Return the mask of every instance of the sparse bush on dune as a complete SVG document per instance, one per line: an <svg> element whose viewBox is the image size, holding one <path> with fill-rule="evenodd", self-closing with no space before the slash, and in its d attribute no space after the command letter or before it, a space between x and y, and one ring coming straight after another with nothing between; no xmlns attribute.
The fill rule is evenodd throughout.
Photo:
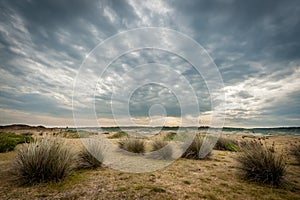
<svg viewBox="0 0 300 200"><path fill-rule="evenodd" d="M152 143L152 151L151 157L157 159L170 159L172 157L173 151L171 147L169 145L168 147L168 142L161 140L154 140Z"/></svg>
<svg viewBox="0 0 300 200"><path fill-rule="evenodd" d="M114 139L124 137L129 135L127 133L123 131L120 131L116 133L109 137L107 138L112 139Z"/></svg>
<svg viewBox="0 0 300 200"><path fill-rule="evenodd" d="M205 149L204 145L201 152L200 150L204 141L204 137L199 135L196 135L193 141L189 147L183 154L181 157L191 159L209 159L212 155L212 149L209 148L211 147L207 147L207 149Z"/></svg>
<svg viewBox="0 0 300 200"><path fill-rule="evenodd" d="M16 146L17 145L23 143L28 143L33 141L33 138L31 136L25 135L20 135L12 133L0 133L0 153L4 152L13 151Z"/></svg>
<svg viewBox="0 0 300 200"><path fill-rule="evenodd" d="M143 140L134 138L125 138L127 139L123 139L118 142L119 148L120 148L133 153L144 153L145 151L145 144Z"/></svg>
<svg viewBox="0 0 300 200"><path fill-rule="evenodd" d="M243 173L244 178L249 180L271 185L278 186L282 183L283 178L286 172L286 164L284 160L283 154L279 154L275 152L274 143L272 146L268 146L264 143L255 140L247 143L243 148L243 152L236 158L239 163L239 168Z"/></svg>
<svg viewBox="0 0 300 200"><path fill-rule="evenodd" d="M78 156L79 158L78 168L82 168L87 169L93 168L94 169L102 166L103 161L104 157L104 147L102 142L101 144L101 141L94 140L92 139L88 139L85 143L85 147L80 151Z"/></svg>
<svg viewBox="0 0 300 200"><path fill-rule="evenodd" d="M293 155L297 161L299 166L300 164L300 145L293 145L290 150L291 155Z"/></svg>
<svg viewBox="0 0 300 200"><path fill-rule="evenodd" d="M214 149L218 150L231 151L236 151L234 152L240 151L240 148L238 146L238 142L232 139L221 137L219 137L217 142L214 147Z"/></svg>
<svg viewBox="0 0 300 200"><path fill-rule="evenodd" d="M63 142L58 139L42 138L44 139L39 139L34 142L29 144L25 144L18 150L16 158L13 167L13 172L23 183L27 183L31 184L36 183L52 181L58 181L66 177L72 172L74 160L74 154L70 150L65 147Z"/></svg>

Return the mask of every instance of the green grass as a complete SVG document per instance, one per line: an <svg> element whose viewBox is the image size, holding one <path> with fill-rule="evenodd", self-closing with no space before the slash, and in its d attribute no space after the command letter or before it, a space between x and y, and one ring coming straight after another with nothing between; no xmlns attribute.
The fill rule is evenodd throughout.
<svg viewBox="0 0 300 200"><path fill-rule="evenodd" d="M123 131L120 131L116 133L111 136L107 137L110 139L115 139L127 136L129 135L127 133Z"/></svg>
<svg viewBox="0 0 300 200"><path fill-rule="evenodd" d="M214 149L219 150L230 151L232 151L237 152L242 150L238 147L238 145L237 141L235 141L235 140L222 137L220 137L215 145Z"/></svg>
<svg viewBox="0 0 300 200"><path fill-rule="evenodd" d="M174 139L177 134L176 132L169 132L164 136L164 140L165 140L169 141Z"/></svg>
<svg viewBox="0 0 300 200"><path fill-rule="evenodd" d="M0 133L0 153L11 151L16 147L16 145L23 143L28 143L33 141L33 138L30 136L26 135L22 135L11 133Z"/></svg>

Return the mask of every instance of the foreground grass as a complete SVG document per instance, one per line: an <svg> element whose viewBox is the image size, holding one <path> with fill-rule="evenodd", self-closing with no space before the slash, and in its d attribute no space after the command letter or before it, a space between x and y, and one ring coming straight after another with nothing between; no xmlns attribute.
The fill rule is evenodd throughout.
<svg viewBox="0 0 300 200"><path fill-rule="evenodd" d="M0 199L300 199L300 166L288 163L286 178L289 182L280 188L255 183L240 179L240 171L236 168L237 164L235 158L240 152L214 150L212 159L206 160L197 160L182 158L165 168L155 172L138 174L125 173L108 168L99 168L92 170L77 170L72 175L67 177L62 181L57 183L55 182L44 183L33 186L21 186L17 181L12 180L8 170L17 152L15 151L0 154ZM281 144L287 145L289 140L287 139L281 142L279 146L285 148ZM75 141L81 142L77 139L71 139Z"/></svg>

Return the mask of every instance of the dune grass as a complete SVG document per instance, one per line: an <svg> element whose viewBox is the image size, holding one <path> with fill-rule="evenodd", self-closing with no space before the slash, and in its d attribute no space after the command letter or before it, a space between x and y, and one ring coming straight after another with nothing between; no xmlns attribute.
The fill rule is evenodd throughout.
<svg viewBox="0 0 300 200"><path fill-rule="evenodd" d="M203 143L204 141L204 137L200 135L196 135L192 143L191 144L183 154L181 157L191 159L207 159L211 158L212 154L212 149L208 149L209 152L207 153L203 153L205 152L200 151Z"/></svg>
<svg viewBox="0 0 300 200"><path fill-rule="evenodd" d="M111 136L107 137L110 139L114 139L121 138L129 135L127 133L123 131L120 131L116 133Z"/></svg>
<svg viewBox="0 0 300 200"><path fill-rule="evenodd" d="M43 138L37 140L33 143L25 144L17 151L17 155L13 167L13 173L22 183L27 184L31 184L43 182L56 181L62 180L72 172L74 161L74 154L70 150L65 147L63 142L58 139Z"/></svg>
<svg viewBox="0 0 300 200"><path fill-rule="evenodd" d="M85 143L85 147L82 148L78 155L78 168L89 169L93 169L101 167L104 159L104 147L102 142L101 144L101 141L90 139L88 139Z"/></svg>
<svg viewBox="0 0 300 200"><path fill-rule="evenodd" d="M232 139L227 138L223 137L219 137L221 138L218 138L217 142L214 147L214 149L218 150L231 151L237 152L241 150L238 145L238 142Z"/></svg>
<svg viewBox="0 0 300 200"><path fill-rule="evenodd" d="M172 158L173 151L171 147L167 145L169 143L163 140L156 139L151 143L152 151L153 151L151 155L152 155L151 157L155 159L168 159Z"/></svg>
<svg viewBox="0 0 300 200"><path fill-rule="evenodd" d="M283 156L284 155L276 152L275 151L274 143L272 146L265 145L267 144L255 140L247 143L243 148L243 152L236 158L239 163L239 168L242 172L244 178L253 181L276 186L280 186L286 173L286 164Z"/></svg>
<svg viewBox="0 0 300 200"><path fill-rule="evenodd" d="M120 140L118 143L119 147L120 148L133 153L144 153L145 151L145 144L143 140L134 138L129 138L128 136L128 138Z"/></svg>
<svg viewBox="0 0 300 200"><path fill-rule="evenodd" d="M17 145L23 143L28 143L33 141L33 139L31 136L27 135L22 135L11 133L0 133L0 153L5 152L6 152L14 150Z"/></svg>

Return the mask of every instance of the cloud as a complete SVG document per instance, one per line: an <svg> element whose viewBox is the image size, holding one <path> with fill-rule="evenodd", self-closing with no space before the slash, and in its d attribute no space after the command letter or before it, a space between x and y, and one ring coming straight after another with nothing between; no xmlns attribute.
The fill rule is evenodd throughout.
<svg viewBox="0 0 300 200"><path fill-rule="evenodd" d="M123 1L61 1L57 0L41 1L34 0L26 1L11 1L5 0L0 3L0 96L0 107L5 115L1 119L0 123L12 123L14 118L19 122L31 123L26 117L31 114L48 120L54 125L57 118L57 125L62 118L66 119L64 123L72 123L72 104L73 84L80 66L87 55L96 45L115 34L134 28L158 26L177 30L192 37L204 47L215 62L224 80L227 106L227 125L252 126L299 125L299 110L296 103L300 100L299 92L300 40L300 20L298 16L300 5L298 1L241 1L235 0L175 1L148 1L141 4L133 0ZM209 119L212 105L210 92L206 84L215 80L211 75L208 81L190 63L171 52L155 49L145 49L127 53L112 62L101 78L99 72L104 66L93 65L79 88L79 97L73 99L74 108L82 111L81 119L86 125L90 123L88 114L91 108L87 102L95 101L97 115L102 121L111 122L112 115L111 104L123 111L129 106L130 114L135 118L145 122L151 106L158 103L164 106L171 124L176 123L181 115L193 122L202 117ZM131 44L129 40L118 41L96 59L109 59L114 53L127 47L146 43L154 39L149 35L142 40L137 37ZM174 44L181 49L188 50L191 57L198 56L194 49L189 49L189 45L182 43L174 38L165 38L164 44ZM154 84L139 85L147 80L168 83L164 85ZM191 96L197 97L199 113L196 109ZM182 105L177 94L187 97ZM142 64L152 63L152 66L138 69ZM130 101L124 98L128 93L132 93ZM99 79L98 86L90 81ZM199 64L205 66L205 59ZM183 105L186 112L180 112ZM95 94L95 99L87 94ZM159 63L163 68L153 63Z"/></svg>

